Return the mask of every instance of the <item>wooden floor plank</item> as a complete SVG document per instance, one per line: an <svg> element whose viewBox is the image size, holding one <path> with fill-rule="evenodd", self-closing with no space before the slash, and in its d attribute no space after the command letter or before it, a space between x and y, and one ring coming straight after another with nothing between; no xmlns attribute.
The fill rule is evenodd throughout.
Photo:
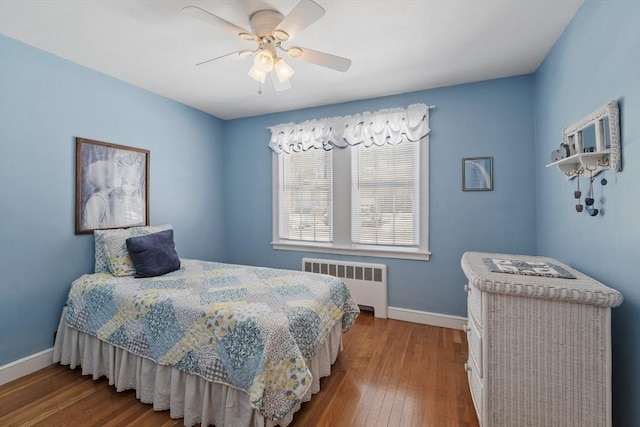
<svg viewBox="0 0 640 427"><path fill-rule="evenodd" d="M296 414L290 427L368 427L377 425L387 427L424 427L428 426L479 427L463 366L467 357L466 335L460 331L387 319L379 319L366 312L360 316L351 330L344 335L344 350L332 368L332 376L321 379L321 391ZM68 426L91 425L107 427L136 426L170 427L183 425L182 420L171 419L168 411L153 411L152 406L137 401L134 391L116 392L104 377L96 381L89 376L82 376L80 369L72 370L65 366L54 365L0 387L0 426Z"/></svg>

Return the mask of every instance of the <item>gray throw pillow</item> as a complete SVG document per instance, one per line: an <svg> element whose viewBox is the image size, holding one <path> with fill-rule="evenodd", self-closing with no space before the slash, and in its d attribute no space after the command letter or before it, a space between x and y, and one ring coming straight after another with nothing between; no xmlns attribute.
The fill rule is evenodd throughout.
<svg viewBox="0 0 640 427"><path fill-rule="evenodd" d="M126 239L127 249L136 271L135 276L137 278L159 276L180 269L180 260L176 251L174 242L173 229L152 233L145 236L133 237Z"/></svg>

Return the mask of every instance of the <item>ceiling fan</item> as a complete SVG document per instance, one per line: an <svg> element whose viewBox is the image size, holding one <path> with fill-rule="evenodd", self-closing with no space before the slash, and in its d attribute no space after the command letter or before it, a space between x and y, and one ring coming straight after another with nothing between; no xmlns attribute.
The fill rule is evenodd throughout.
<svg viewBox="0 0 640 427"><path fill-rule="evenodd" d="M318 65L342 72L347 71L351 65L351 60L346 58L302 47L294 46L286 47L281 44L288 42L300 32L316 21L325 14L325 10L312 0L301 0L286 17L274 10L260 10L252 14L250 18L251 32L197 6L187 6L182 9L183 13L227 31L245 40L256 42L257 46L254 50L242 50L227 54L196 64L197 66L218 61L226 61L254 57L253 65L249 71L249 76L264 84L267 74L271 74L275 90L285 90L291 87L289 79L296 71L278 55L279 51L285 52L290 58Z"/></svg>

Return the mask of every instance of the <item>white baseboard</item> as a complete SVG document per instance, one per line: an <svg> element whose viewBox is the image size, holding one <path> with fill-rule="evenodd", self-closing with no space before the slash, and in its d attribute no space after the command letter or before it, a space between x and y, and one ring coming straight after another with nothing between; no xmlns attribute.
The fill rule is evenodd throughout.
<svg viewBox="0 0 640 427"><path fill-rule="evenodd" d="M388 317L393 319L441 327L462 330L464 325L467 324L467 318L458 316L447 315L438 313L433 313L394 307L388 307Z"/></svg>
<svg viewBox="0 0 640 427"><path fill-rule="evenodd" d="M53 348L50 348L23 358L2 366L0 366L0 386L19 378L44 368L52 364L53 362Z"/></svg>

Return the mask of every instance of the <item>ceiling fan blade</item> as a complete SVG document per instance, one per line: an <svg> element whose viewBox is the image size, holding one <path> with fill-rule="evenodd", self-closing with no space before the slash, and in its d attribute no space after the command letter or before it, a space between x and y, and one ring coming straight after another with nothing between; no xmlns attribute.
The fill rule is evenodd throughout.
<svg viewBox="0 0 640 427"><path fill-rule="evenodd" d="M293 47L288 49L292 58L306 62L311 63L336 70L336 71L345 72L350 68L352 61L349 59L326 53L306 48L298 47ZM295 51L295 55L291 53Z"/></svg>
<svg viewBox="0 0 640 427"><path fill-rule="evenodd" d="M284 83L280 82L280 81L275 73L276 72L271 72L271 79L273 86L276 91L283 91L287 90L291 88L291 84L290 80L286 80Z"/></svg>
<svg viewBox="0 0 640 427"><path fill-rule="evenodd" d="M247 50L243 50L234 52L201 62L195 65L198 66L211 63L217 61L221 63L230 62L241 59L245 58L252 55L255 51Z"/></svg>
<svg viewBox="0 0 640 427"><path fill-rule="evenodd" d="M276 37L281 41L291 40L298 33L309 26L325 14L325 10L319 5L312 0L301 0L294 8L278 25L273 32ZM286 33L289 37L277 37L280 32Z"/></svg>
<svg viewBox="0 0 640 427"><path fill-rule="evenodd" d="M237 36L241 36L241 34L247 34L244 38L253 39L256 37L251 34L251 32L211 13L197 6L187 6L182 9L183 13L207 23L213 26L224 30Z"/></svg>

